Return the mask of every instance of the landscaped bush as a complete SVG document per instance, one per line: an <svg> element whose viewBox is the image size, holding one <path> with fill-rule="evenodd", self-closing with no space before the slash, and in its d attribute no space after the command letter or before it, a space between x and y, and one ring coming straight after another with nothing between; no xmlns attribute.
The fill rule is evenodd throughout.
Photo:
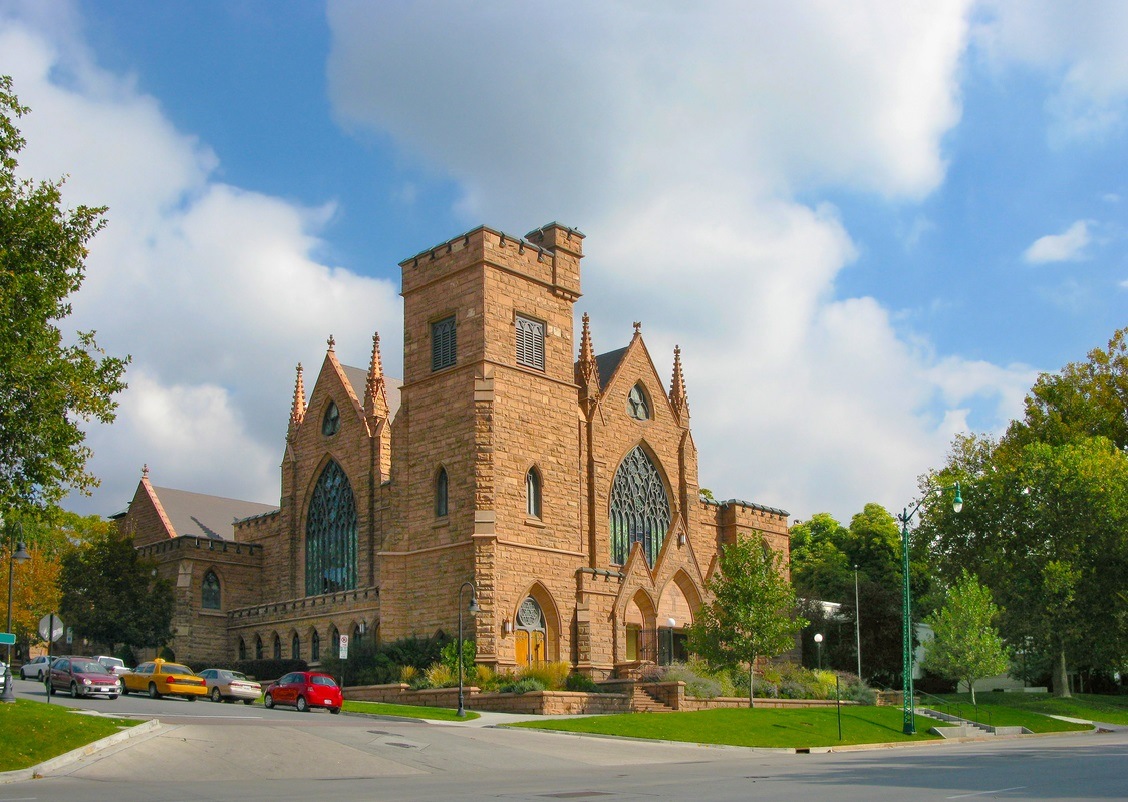
<svg viewBox="0 0 1128 802"><path fill-rule="evenodd" d="M544 683L535 677L525 677L514 682L503 685L498 688L499 692L506 693L522 694L530 692L541 691L547 690Z"/></svg>
<svg viewBox="0 0 1128 802"><path fill-rule="evenodd" d="M440 631L433 637L423 638L414 636L386 643L377 643L373 637L366 636L349 643L349 656L344 662L338 658L336 649L323 650L322 670L335 676L345 675L349 685L387 684L402 681L412 684L414 680L401 680L402 668L409 666L421 671L441 659L443 648L453 640Z"/></svg>
<svg viewBox="0 0 1128 802"><path fill-rule="evenodd" d="M451 670L445 663L438 662L433 664L425 670L425 675L427 682L427 687L434 688L440 688L453 687L458 684L458 676L456 672Z"/></svg>
<svg viewBox="0 0 1128 802"><path fill-rule="evenodd" d="M597 684L587 674L572 673L567 676L565 683L565 689L569 691L593 693L598 692Z"/></svg>
<svg viewBox="0 0 1128 802"><path fill-rule="evenodd" d="M519 679L535 679L541 684L541 690L564 690L567 678L571 671L570 664L563 662L537 662L519 670L518 675Z"/></svg>
<svg viewBox="0 0 1128 802"><path fill-rule="evenodd" d="M666 668L664 675L664 681L680 681L685 683L685 692L687 696L700 699L711 699L722 695L723 687L721 682L714 676L708 674L701 669L704 667L685 663L674 663Z"/></svg>

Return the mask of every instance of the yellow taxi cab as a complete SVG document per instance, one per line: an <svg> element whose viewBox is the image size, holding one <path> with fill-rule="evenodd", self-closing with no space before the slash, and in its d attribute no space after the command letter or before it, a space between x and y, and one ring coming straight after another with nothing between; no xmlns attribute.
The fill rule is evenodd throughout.
<svg viewBox="0 0 1128 802"><path fill-rule="evenodd" d="M158 658L141 664L121 677L123 684L122 693L147 693L151 698L158 699L165 695L180 696L192 701L201 696L206 696L208 691L205 679L195 674L188 667Z"/></svg>

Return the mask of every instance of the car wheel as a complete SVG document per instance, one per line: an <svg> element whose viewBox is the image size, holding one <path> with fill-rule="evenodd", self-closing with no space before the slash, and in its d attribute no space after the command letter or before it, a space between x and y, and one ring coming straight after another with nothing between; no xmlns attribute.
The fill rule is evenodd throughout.
<svg viewBox="0 0 1128 802"><path fill-rule="evenodd" d="M79 698L79 690L78 686L76 682L72 681L70 685L70 694L72 698Z"/></svg>
<svg viewBox="0 0 1128 802"><path fill-rule="evenodd" d="M25 680L28 678L27 677L24 671L23 667L21 667L20 672L19 671L21 680Z"/></svg>
<svg viewBox="0 0 1128 802"><path fill-rule="evenodd" d="M195 702L197 699L197 697L193 695L194 696L190 696L186 697L188 702Z"/></svg>
<svg viewBox="0 0 1128 802"><path fill-rule="evenodd" d="M274 709L274 700L272 695L268 693L264 698L264 704L267 709Z"/></svg>
<svg viewBox="0 0 1128 802"><path fill-rule="evenodd" d="M342 708L336 707L332 707L334 708L328 708L330 713L335 715L340 713L341 709Z"/></svg>
<svg viewBox="0 0 1128 802"><path fill-rule="evenodd" d="M123 695L127 695L130 693L130 689L126 686L123 683L121 690L121 694Z"/></svg>
<svg viewBox="0 0 1128 802"><path fill-rule="evenodd" d="M161 695L156 686L154 682L150 682L148 689L148 693L150 698L155 699L160 699Z"/></svg>
<svg viewBox="0 0 1128 802"><path fill-rule="evenodd" d="M213 687L210 696L211 700L215 703L220 703L222 700L222 695L218 687Z"/></svg>
<svg viewBox="0 0 1128 802"><path fill-rule="evenodd" d="M304 696L298 695L296 703L296 707L298 711L304 713L309 711L309 705Z"/></svg>
<svg viewBox="0 0 1128 802"><path fill-rule="evenodd" d="M118 697L118 695L116 694L112 694L108 696L110 700L116 700Z"/></svg>
<svg viewBox="0 0 1128 802"><path fill-rule="evenodd" d="M255 700L250 699L246 699L242 702L246 705L251 705L253 704Z"/></svg>

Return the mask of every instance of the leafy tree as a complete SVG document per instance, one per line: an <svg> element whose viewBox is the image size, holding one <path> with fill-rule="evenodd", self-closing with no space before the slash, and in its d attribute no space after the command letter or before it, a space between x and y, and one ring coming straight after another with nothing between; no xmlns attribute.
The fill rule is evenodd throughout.
<svg viewBox="0 0 1128 802"><path fill-rule="evenodd" d="M747 666L749 681L749 707L754 705L754 667L757 658L772 658L795 646L795 635L807 624L806 620L794 616L796 601L795 593L784 573L780 555L758 538L747 538L724 546L720 554L719 571L710 578L708 586L714 597L713 601L702 607L694 623L688 629L689 650L704 658L714 668L729 669Z"/></svg>
<svg viewBox="0 0 1128 802"><path fill-rule="evenodd" d="M129 536L113 531L96 539L86 547L65 555L62 562L61 583L63 587L60 614L77 634L116 650L121 644L133 649L159 647L170 641L174 599L171 583L156 576L156 562L140 555Z"/></svg>
<svg viewBox="0 0 1128 802"><path fill-rule="evenodd" d="M122 379L128 359L108 357L97 347L92 331L78 332L70 344L57 325L72 312L68 298L81 287L88 242L104 224L104 207L63 208L60 181L37 182L16 178L17 158L25 143L14 121L29 111L18 103L9 77L0 76L0 502L9 508L43 507L62 498L70 487L86 492L98 482L85 468L91 451L84 444L83 421L112 422L116 403L112 397L126 386Z"/></svg>
<svg viewBox="0 0 1128 802"><path fill-rule="evenodd" d="M1004 637L1011 643L1030 643L1030 650L1053 657L1053 686L1056 695L1068 695L1068 669L1120 667L1128 660L1128 613L1123 602L1128 599L1128 455L1103 437L1078 439L1059 445L1034 441L1018 449L1009 443L997 446L981 464L962 458L981 453L977 441L961 440L943 475L963 477L965 508L958 516L934 504L921 520L936 571L951 580L964 568L977 574L1005 610L999 621Z"/></svg>
<svg viewBox="0 0 1128 802"><path fill-rule="evenodd" d="M993 602L990 590L979 584L977 578L964 570L956 584L948 591L943 607L926 619L936 637L927 645L922 668L944 677L968 683L973 705L975 701L974 681L999 674L1007 670L1009 663L1006 649L994 623L999 614L999 608Z"/></svg>
<svg viewBox="0 0 1128 802"><path fill-rule="evenodd" d="M1024 421L1011 423L1005 439L1008 444L1019 447L1035 442L1059 445L1075 440L1102 435L1122 451L1128 450L1128 327L1115 332L1109 342L1107 351L1097 347L1088 353L1088 361L1069 363L1058 373L1042 373L1025 399Z"/></svg>

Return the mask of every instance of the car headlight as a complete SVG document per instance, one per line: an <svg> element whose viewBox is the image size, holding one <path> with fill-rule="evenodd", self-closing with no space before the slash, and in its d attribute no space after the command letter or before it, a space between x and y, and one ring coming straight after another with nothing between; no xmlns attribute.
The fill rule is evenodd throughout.
<svg viewBox="0 0 1128 802"><path fill-rule="evenodd" d="M92 681L88 678L84 678L83 680L83 684L87 686L91 685Z"/></svg>

